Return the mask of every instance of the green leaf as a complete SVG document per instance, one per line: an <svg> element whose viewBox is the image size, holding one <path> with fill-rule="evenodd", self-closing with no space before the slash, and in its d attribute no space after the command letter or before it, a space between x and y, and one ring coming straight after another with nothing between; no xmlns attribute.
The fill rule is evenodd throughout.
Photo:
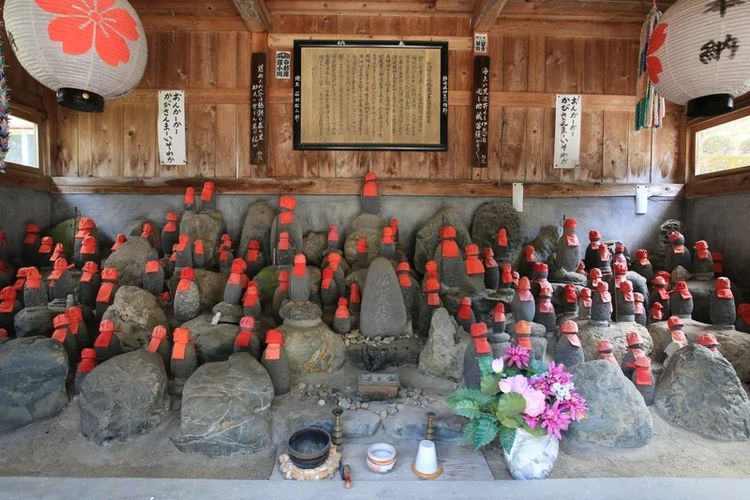
<svg viewBox="0 0 750 500"><path fill-rule="evenodd" d="M524 424L524 420L520 415L515 417L509 417L499 418L500 423L504 428L515 429L520 427Z"/></svg>
<svg viewBox="0 0 750 500"><path fill-rule="evenodd" d="M458 415L471 419L475 419L480 417L481 413L477 404L475 401L465 400L458 402L453 408L453 412Z"/></svg>
<svg viewBox="0 0 750 500"><path fill-rule="evenodd" d="M483 356L476 358L478 362L481 372L483 376L487 376L495 373L493 371L491 366L493 360L492 356Z"/></svg>
<svg viewBox="0 0 750 500"><path fill-rule="evenodd" d="M505 452L510 453L514 442L515 441L516 431L511 429L504 428L500 428L499 432L501 445Z"/></svg>
<svg viewBox="0 0 750 500"><path fill-rule="evenodd" d="M512 367L514 368L506 368L503 373L504 377L506 378L510 378L518 374L519 372L518 368Z"/></svg>
<svg viewBox="0 0 750 500"><path fill-rule="evenodd" d="M531 362L531 368L534 374L537 375L545 373L548 371L548 366L542 361L537 359L533 359Z"/></svg>
<svg viewBox="0 0 750 500"><path fill-rule="evenodd" d="M473 389L463 388L457 390L450 395L446 400L447 404L453 407L459 402L463 400L478 401L486 397L479 389Z"/></svg>
<svg viewBox="0 0 750 500"><path fill-rule="evenodd" d="M488 375L483 377L481 383L481 391L484 395L493 396L500 392L499 385L500 380L502 380L502 376L498 374L494 374Z"/></svg>
<svg viewBox="0 0 750 500"><path fill-rule="evenodd" d="M474 450L478 450L482 447L492 442L497 437L499 430L496 420L489 418L483 418L478 421L478 424L474 434Z"/></svg>
<svg viewBox="0 0 750 500"><path fill-rule="evenodd" d="M466 444L470 442L473 442L476 429L479 422L478 420L470 420L467 424L464 429L463 436L463 443Z"/></svg>
<svg viewBox="0 0 750 500"><path fill-rule="evenodd" d="M500 397L497 404L496 411L499 419L512 418L519 417L526 407L526 400L521 394L510 392Z"/></svg>
<svg viewBox="0 0 750 500"><path fill-rule="evenodd" d="M547 430L539 426L537 428L533 429L527 424L524 423L523 428L529 433L535 436L542 436L547 434Z"/></svg>

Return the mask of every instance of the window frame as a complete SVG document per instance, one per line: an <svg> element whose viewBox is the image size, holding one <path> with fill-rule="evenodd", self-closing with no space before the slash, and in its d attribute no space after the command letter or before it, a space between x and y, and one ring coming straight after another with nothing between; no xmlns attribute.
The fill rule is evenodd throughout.
<svg viewBox="0 0 750 500"><path fill-rule="evenodd" d="M40 175L41 176L47 175L49 166L47 152L50 146L47 136L47 113L43 110L39 110L24 104L13 101L11 96L9 114L34 123L37 125L37 133L38 167L32 167L11 162L6 161L6 166L7 170L12 170Z"/></svg>

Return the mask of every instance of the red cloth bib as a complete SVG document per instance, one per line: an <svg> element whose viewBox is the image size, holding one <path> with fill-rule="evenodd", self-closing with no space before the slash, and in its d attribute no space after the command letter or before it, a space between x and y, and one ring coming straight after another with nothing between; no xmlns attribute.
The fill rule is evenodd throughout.
<svg viewBox="0 0 750 500"><path fill-rule="evenodd" d="M159 271L159 267L160 267L159 261L158 261L152 260L154 261L147 261L146 268L146 273L155 273Z"/></svg>
<svg viewBox="0 0 750 500"><path fill-rule="evenodd" d="M441 256L448 258L455 258L459 257L459 250L457 245L455 241L449 240L444 240L441 245Z"/></svg>
<svg viewBox="0 0 750 500"><path fill-rule="evenodd" d="M602 292L601 294L600 292L601 299L603 303L611 303L611 296L610 292Z"/></svg>
<svg viewBox="0 0 750 500"><path fill-rule="evenodd" d="M537 302L537 306L540 313L544 313L545 314L550 313L554 313L554 308L550 300L541 300Z"/></svg>
<svg viewBox="0 0 750 500"><path fill-rule="evenodd" d="M665 288L661 287L657 289L661 300L668 300L670 297L669 293Z"/></svg>
<svg viewBox="0 0 750 500"><path fill-rule="evenodd" d="M639 302L636 302L635 307L635 314L645 314L645 309L643 304Z"/></svg>
<svg viewBox="0 0 750 500"><path fill-rule="evenodd" d="M349 311L348 306L338 306L335 313L335 318L342 319L348 318L349 316Z"/></svg>
<svg viewBox="0 0 750 500"><path fill-rule="evenodd" d="M482 263L476 258L471 258L466 261L466 274L471 275L484 274L484 267Z"/></svg>
<svg viewBox="0 0 750 500"><path fill-rule="evenodd" d="M258 258L259 250L248 250L246 256L246 261L249 263L253 263L257 262Z"/></svg>
<svg viewBox="0 0 750 500"><path fill-rule="evenodd" d="M566 234L566 241L568 246L571 247L576 247L580 246L580 244L577 236L574 232L573 234Z"/></svg>
<svg viewBox="0 0 750 500"><path fill-rule="evenodd" d="M472 308L469 306L460 306L457 313L457 317L461 319L466 319L466 320L470 319L472 312Z"/></svg>
<svg viewBox="0 0 750 500"><path fill-rule="evenodd" d="M572 345L580 348L581 346L580 340L576 334L570 333L564 333L564 334L571 344Z"/></svg>
<svg viewBox="0 0 750 500"><path fill-rule="evenodd" d="M13 313L14 305L15 300L8 300L0 302L0 313L7 314L9 313Z"/></svg>
<svg viewBox="0 0 750 500"><path fill-rule="evenodd" d="M598 242L591 242L590 244L590 248L593 250L598 250L600 246L600 243Z"/></svg>
<svg viewBox="0 0 750 500"><path fill-rule="evenodd" d="M175 343L173 347L172 354L172 359L180 360L184 359L187 345L187 343Z"/></svg>
<svg viewBox="0 0 750 500"><path fill-rule="evenodd" d="M80 281L83 282L87 283L90 282L95 273L83 272Z"/></svg>
<svg viewBox="0 0 750 500"><path fill-rule="evenodd" d="M717 297L725 299L732 299L733 297L733 293L732 295L731 289L717 289Z"/></svg>
<svg viewBox="0 0 750 500"><path fill-rule="evenodd" d="M275 344L269 344L266 348L264 356L268 360L276 360L280 359L281 345L273 343Z"/></svg>
<svg viewBox="0 0 750 500"><path fill-rule="evenodd" d="M534 299L533 295L532 294L529 290L519 290L517 291L519 298L519 300L525 302L533 301Z"/></svg>
<svg viewBox="0 0 750 500"><path fill-rule="evenodd" d="M399 283L402 288L410 288L411 286L411 277L407 274L399 274L398 279L399 279Z"/></svg>
<svg viewBox="0 0 750 500"><path fill-rule="evenodd" d="M432 306L436 306L440 305L440 299L438 294L434 293L428 293L427 296L427 301L428 305Z"/></svg>
<svg viewBox="0 0 750 500"><path fill-rule="evenodd" d="M602 359L606 360L615 364L618 364L615 357L614 357L612 353L600 353L600 359Z"/></svg>
<svg viewBox="0 0 750 500"><path fill-rule="evenodd" d="M623 298L625 302L634 302L634 294L631 290L630 292L627 292L623 293Z"/></svg>
<svg viewBox="0 0 750 500"><path fill-rule="evenodd" d="M160 345L162 339L152 337L149 342L147 349L148 352L152 352L153 353L157 352Z"/></svg>
<svg viewBox="0 0 750 500"><path fill-rule="evenodd" d="M673 253L676 254L683 254L685 253L685 249L684 245L677 245L673 247Z"/></svg>
<svg viewBox="0 0 750 500"><path fill-rule="evenodd" d="M24 244L30 245L34 245L38 236L37 234L27 234L24 240Z"/></svg>
<svg viewBox="0 0 750 500"><path fill-rule="evenodd" d="M698 258L702 260L707 259L708 259L709 255L710 255L708 250L698 250L697 252Z"/></svg>
<svg viewBox="0 0 750 500"><path fill-rule="evenodd" d="M170 233L175 232L177 231L178 227L177 223L172 221L170 221L165 224L164 228L164 232Z"/></svg>
<svg viewBox="0 0 750 500"><path fill-rule="evenodd" d="M177 291L186 291L189 289L190 285L192 282L191 280L183 279L184 280L180 280L177 287Z"/></svg>
<svg viewBox="0 0 750 500"><path fill-rule="evenodd" d="M100 348L105 348L109 347L114 332L108 331L102 331L97 337L95 341L94 346Z"/></svg>
<svg viewBox="0 0 750 500"><path fill-rule="evenodd" d="M649 386L652 384L651 372L650 368L646 367L636 367L636 385Z"/></svg>
<svg viewBox="0 0 750 500"><path fill-rule="evenodd" d="M252 336L252 331L241 331L237 336L235 340L235 345L242 347L249 347Z"/></svg>
<svg viewBox="0 0 750 500"><path fill-rule="evenodd" d="M477 354L491 354L491 348L486 337L473 338L475 345Z"/></svg>
<svg viewBox="0 0 750 500"><path fill-rule="evenodd" d="M516 338L517 345L531 351L532 350L532 346L530 340L530 336L528 335L518 335L517 333Z"/></svg>
<svg viewBox="0 0 750 500"><path fill-rule="evenodd" d="M281 212L279 215L279 220L281 224L283 224L287 225L292 223L294 214L291 212Z"/></svg>
<svg viewBox="0 0 750 500"><path fill-rule="evenodd" d="M584 308L591 308L592 306L592 299L581 299L582 304Z"/></svg>
<svg viewBox="0 0 750 500"><path fill-rule="evenodd" d="M82 359L78 366L77 371L79 373L89 373L95 368L96 364L96 359Z"/></svg>
<svg viewBox="0 0 750 500"><path fill-rule="evenodd" d="M364 184L363 193L366 198L367 197L373 197L378 196L378 194L377 185L373 182L368 182Z"/></svg>
<svg viewBox="0 0 750 500"><path fill-rule="evenodd" d="M109 303L111 299L111 295L115 285L114 283L108 283L104 282L101 286L97 293L96 300L97 303Z"/></svg>

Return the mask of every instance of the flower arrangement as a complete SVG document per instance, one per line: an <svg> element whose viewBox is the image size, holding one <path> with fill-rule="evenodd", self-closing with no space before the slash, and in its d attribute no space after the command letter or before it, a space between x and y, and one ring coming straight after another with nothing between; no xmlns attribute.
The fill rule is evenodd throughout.
<svg viewBox="0 0 750 500"><path fill-rule="evenodd" d="M459 389L448 397L447 402L452 408L454 413L469 419L463 433L464 443L473 441L475 450L493 442L498 436L505 452L509 453L515 440L516 430L522 429L534 436L550 435L560 439L572 421L579 421L586 417L587 408L584 400L575 389L571 374L565 371L563 365L547 364L537 360L532 360L528 349L518 346L511 346L506 349L506 355L499 359L486 356L477 358L482 374L481 389Z"/></svg>
<svg viewBox="0 0 750 500"><path fill-rule="evenodd" d="M4 174L6 171L6 164L5 160L9 149L10 130L9 132L9 99L6 78L6 69L5 60L2 43L0 39L0 173Z"/></svg>

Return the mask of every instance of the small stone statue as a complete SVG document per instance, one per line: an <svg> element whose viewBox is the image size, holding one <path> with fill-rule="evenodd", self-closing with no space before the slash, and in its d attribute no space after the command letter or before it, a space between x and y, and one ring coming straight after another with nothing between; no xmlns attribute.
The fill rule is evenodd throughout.
<svg viewBox="0 0 750 500"><path fill-rule="evenodd" d="M544 263L538 262L534 264L533 273L533 280L531 283L532 288L531 291L535 298L538 298L542 287L549 285L548 276L549 276L548 265Z"/></svg>
<svg viewBox="0 0 750 500"><path fill-rule="evenodd" d="M397 266L397 274L407 316L407 320L411 319L413 303L413 299L412 278L408 261L401 261Z"/></svg>
<svg viewBox="0 0 750 500"><path fill-rule="evenodd" d="M179 273L184 268L192 268L193 264L191 243L188 235L181 234L178 238L178 243L174 253L175 259L174 272Z"/></svg>
<svg viewBox="0 0 750 500"><path fill-rule="evenodd" d="M616 289L619 288L620 284L626 279L627 272L628 270L626 265L621 263L615 263L612 267L614 272L614 285Z"/></svg>
<svg viewBox="0 0 750 500"><path fill-rule="evenodd" d="M425 284L428 279L434 279L439 281L438 265L434 260L430 260L425 263L425 274L423 282L423 289Z"/></svg>
<svg viewBox="0 0 750 500"><path fill-rule="evenodd" d="M12 285L20 295L19 297L22 302L24 302L23 293L26 280L27 273L29 268L25 267L20 267L16 272L16 280ZM5 263L0 260L0 267L5 268Z"/></svg>
<svg viewBox="0 0 750 500"><path fill-rule="evenodd" d="M439 236L439 244L435 252L434 260L438 263L440 280L445 287L456 288L460 286L464 273L464 262L462 258L461 253L456 242L456 229L452 226L444 226L440 229Z"/></svg>
<svg viewBox="0 0 750 500"><path fill-rule="evenodd" d="M598 268L599 262L599 249L601 242L601 236L598 230L591 230L589 233L589 240L590 242L586 249L584 259L585 269L590 272L593 268Z"/></svg>
<svg viewBox="0 0 750 500"><path fill-rule="evenodd" d="M665 316L671 316L670 301L670 295L667 289L667 281L661 276L657 276L652 281L652 291L649 298L649 301L652 305L658 303L662 304L662 314Z"/></svg>
<svg viewBox="0 0 750 500"><path fill-rule="evenodd" d="M277 248L272 248L273 254L277 255L277 265L291 265L291 260L294 255L302 251L303 245L303 235L301 223L294 213L297 202L294 196L284 195L279 197L279 213L272 225L271 230L271 241L274 245L278 244L280 237L280 233L285 232L287 233L288 248L285 250L288 254L288 260L284 264L279 260Z"/></svg>
<svg viewBox="0 0 750 500"><path fill-rule="evenodd" d="M266 346L261 361L262 366L265 367L271 379L274 389L274 393L278 396L288 393L290 389L291 378L288 359L283 347L283 336L280 330L272 329L267 332L265 340Z"/></svg>
<svg viewBox="0 0 750 500"><path fill-rule="evenodd" d="M515 291L518 287L519 282L520 278L520 273L519 273L516 271L512 271L513 282L512 286Z"/></svg>
<svg viewBox="0 0 750 500"><path fill-rule="evenodd" d="M73 266L72 264L69 265L65 258L61 257L55 261L52 273L48 276L49 284L49 297L51 302L64 303L67 299L68 295L75 293L75 283L69 271Z"/></svg>
<svg viewBox="0 0 750 500"><path fill-rule="evenodd" d="M562 268L569 272L574 272L580 261L580 244L576 234L577 222L574 218L569 218L564 220L563 229L563 235L559 238L557 247L556 262L558 268Z"/></svg>
<svg viewBox="0 0 750 500"><path fill-rule="evenodd" d="M77 306L72 306L67 309L65 313L69 320L69 329L76 339L78 344L78 350L80 351L90 346L90 339L87 326L83 321L83 313L81 308Z"/></svg>
<svg viewBox="0 0 750 500"><path fill-rule="evenodd" d="M729 279L725 277L716 278L714 294L712 293L709 305L709 314L712 324L719 326L724 326L732 329L736 320L736 314L735 303L731 288L731 284Z"/></svg>
<svg viewBox="0 0 750 500"><path fill-rule="evenodd" d="M291 265L292 261L292 256L290 244L289 235L287 232L281 232L279 235L279 239L276 246L276 261L277 265L282 266L286 266Z"/></svg>
<svg viewBox="0 0 750 500"><path fill-rule="evenodd" d="M714 264L712 256L709 250L707 242L704 240L700 240L695 243L694 247L695 253L693 257L693 268L695 272L695 276L697 280L707 281L714 278Z"/></svg>
<svg viewBox="0 0 750 500"><path fill-rule="evenodd" d="M619 364L613 354L613 348L612 343L606 340L603 340L598 342L598 359L602 359L607 361L619 367Z"/></svg>
<svg viewBox="0 0 750 500"><path fill-rule="evenodd" d="M234 255L232 250L231 243L228 244L226 240L221 241L219 247L219 269L221 273L229 273L231 268L232 263L234 260Z"/></svg>
<svg viewBox="0 0 750 500"><path fill-rule="evenodd" d="M193 244L192 255L192 267L195 269L205 269L206 265L205 247L203 241L197 238ZM224 253L226 259L233 254L229 253Z"/></svg>
<svg viewBox="0 0 750 500"><path fill-rule="evenodd" d="M670 296L670 304L671 314L683 318L690 318L692 314L694 304L692 295L685 281L680 281L675 284L675 286Z"/></svg>
<svg viewBox="0 0 750 500"><path fill-rule="evenodd" d="M492 322L493 322L492 329L493 333L498 334L505 333L506 325L505 305L501 301L494 307L493 311Z"/></svg>
<svg viewBox="0 0 750 500"><path fill-rule="evenodd" d="M362 237L357 239L356 246L356 267L361 269L367 266L368 258L368 249L367 242L366 238Z"/></svg>
<svg viewBox="0 0 750 500"><path fill-rule="evenodd" d="M626 255L626 250L627 250L625 246L621 244L617 244L615 247L615 253L613 259L613 265L619 265L623 266L626 271L626 273L630 263L628 258Z"/></svg>
<svg viewBox="0 0 750 500"><path fill-rule="evenodd" d="M664 349L664 353L666 356L664 363L665 368L675 353L684 347L687 346L688 342L682 329L684 325L680 318L675 316L671 316L668 321L668 326L671 338L670 342Z"/></svg>
<svg viewBox="0 0 750 500"><path fill-rule="evenodd" d="M327 256L327 267L331 268L334 274L333 277L336 283L338 292L340 296L345 296L347 286L345 274L343 267L341 265L342 258L340 253L336 252L330 252Z"/></svg>
<svg viewBox="0 0 750 500"><path fill-rule="evenodd" d="M466 275L463 279L467 286L465 292L470 291L474 293L485 291L484 280L484 275L485 269L479 257L479 250L478 246L474 244L470 244L465 249L466 256L465 267Z"/></svg>
<svg viewBox="0 0 750 500"><path fill-rule="evenodd" d="M719 277L723 276L723 254L720 252L712 252L711 254L714 265L714 277Z"/></svg>
<svg viewBox="0 0 750 500"><path fill-rule="evenodd" d="M80 264L80 270L86 262L92 261L99 265L101 261L96 240L92 235L86 235L83 239L78 257L78 261ZM77 263L75 267L79 267Z"/></svg>
<svg viewBox="0 0 750 500"><path fill-rule="evenodd" d="M567 283L563 289L563 295L561 303L562 313L574 317L578 315L578 299L575 286L571 283Z"/></svg>
<svg viewBox="0 0 750 500"><path fill-rule="evenodd" d="M475 315L472 309L472 303L470 297L462 297L459 302L459 307L456 316L456 321L458 324L464 331L469 332L472 326L476 321Z"/></svg>
<svg viewBox="0 0 750 500"><path fill-rule="evenodd" d="M64 245L61 243L59 243L54 246L53 254L50 257L50 261L44 267L51 267L57 259L61 258L65 258L66 254L65 253Z"/></svg>
<svg viewBox="0 0 750 500"><path fill-rule="evenodd" d="M289 298L294 302L306 302L310 300L310 276L306 264L306 259L304 254L300 253L300 254L295 255L293 268L289 282Z"/></svg>
<svg viewBox="0 0 750 500"><path fill-rule="evenodd" d="M247 276L245 274L245 262L241 259L234 259L227 282L224 289L223 300L224 303L232 306L236 306L240 304L247 280Z"/></svg>
<svg viewBox="0 0 750 500"><path fill-rule="evenodd" d="M630 322L635 321L635 299L633 289L633 284L627 280L623 280L616 292L616 322Z"/></svg>
<svg viewBox="0 0 750 500"><path fill-rule="evenodd" d="M514 340L516 345L524 348L530 351L531 355L535 352L531 342L531 326L529 322L522 320L516 324L514 335Z"/></svg>
<svg viewBox="0 0 750 500"><path fill-rule="evenodd" d="M487 336L487 326L483 323L476 323L471 325L470 332L473 342L467 344L464 354L463 373L465 386L470 389L478 389L481 385L482 373L478 361L478 357L490 356L492 352Z"/></svg>
<svg viewBox="0 0 750 500"><path fill-rule="evenodd" d="M379 215L381 208L381 204L378 192L377 181L378 180L376 174L372 172L366 172L364 180L364 184L362 194L362 209L364 213L375 215Z"/></svg>
<svg viewBox="0 0 750 500"><path fill-rule="evenodd" d="M351 312L357 314L361 311L361 293L359 285L356 283L352 283L349 290L349 307Z"/></svg>
<svg viewBox="0 0 750 500"><path fill-rule="evenodd" d="M643 326L647 326L647 316L644 303L645 298L642 293L635 292L634 295L635 302L634 313L634 321L639 324Z"/></svg>
<svg viewBox="0 0 750 500"><path fill-rule="evenodd" d="M127 242L127 238L125 234L121 233L120 233L116 235L115 241L111 249L112 252L115 252Z"/></svg>
<svg viewBox="0 0 750 500"><path fill-rule="evenodd" d="M54 243L52 238L48 236L41 238L40 246L38 250L37 267L40 268L48 267L50 264Z"/></svg>
<svg viewBox="0 0 750 500"><path fill-rule="evenodd" d="M546 332L554 332L556 327L556 315L554 307L551 300L553 292L551 285L547 284L542 285L539 294L539 299L536 304L535 315L533 321L544 326L546 328Z"/></svg>
<svg viewBox="0 0 750 500"><path fill-rule="evenodd" d="M161 248L164 255L171 255L173 246L178 243L179 227L178 223L179 219L177 212L170 212L166 214L166 223L161 234Z"/></svg>
<svg viewBox="0 0 750 500"><path fill-rule="evenodd" d="M14 320L14 314L18 312L21 308L21 303L16 298L17 291L11 286L3 288L0 292L0 328L11 334L15 335Z"/></svg>
<svg viewBox="0 0 750 500"><path fill-rule="evenodd" d="M201 193L201 211L216 211L216 198L214 194L215 186L213 182L205 181Z"/></svg>
<svg viewBox="0 0 750 500"><path fill-rule="evenodd" d="M658 302L655 302L650 310L648 314L647 323L649 325L656 322L663 321L664 318L663 307L662 303Z"/></svg>
<svg viewBox="0 0 750 500"><path fill-rule="evenodd" d="M533 276L534 267L538 260L534 247L528 244L524 249L524 259L521 264L520 273L525 276Z"/></svg>
<svg viewBox="0 0 750 500"><path fill-rule="evenodd" d="M709 333L703 333L698 336L697 340L698 344L709 349L714 355L719 357L723 357L718 348L718 344L717 340L713 334Z"/></svg>
<svg viewBox="0 0 750 500"><path fill-rule="evenodd" d="M145 269L142 278L142 288L157 297L159 297L163 291L165 275L165 270L161 264L156 250L152 250L147 258Z"/></svg>
<svg viewBox="0 0 750 500"><path fill-rule="evenodd" d="M435 278L430 278L426 281L425 286L426 300L422 303L422 307L420 311L419 321L420 335L426 338L429 334L429 328L430 330L432 316L435 310L443 306L439 294L441 289L440 284Z"/></svg>
<svg viewBox="0 0 750 500"><path fill-rule="evenodd" d="M642 338L638 332L633 331L627 334L626 339L628 350L623 358L622 367L623 372L627 378L631 378L635 370L635 360L640 356L645 356L645 352L643 350L643 342Z"/></svg>
<svg viewBox="0 0 750 500"><path fill-rule="evenodd" d="M602 278L602 271L598 268L593 268L588 274L588 278L587 287L593 290L596 290Z"/></svg>
<svg viewBox="0 0 750 500"><path fill-rule="evenodd" d="M98 318L101 318L106 310L114 301L115 296L118 289L118 283L119 274L117 268L106 268L102 270L101 276L102 282L97 293L96 300L96 313Z"/></svg>
<svg viewBox="0 0 750 500"><path fill-rule="evenodd" d="M81 351L81 360L77 368L74 383L74 390L76 395L80 392L83 382L87 376L96 366L96 353L94 349L86 348Z"/></svg>
<svg viewBox="0 0 750 500"><path fill-rule="evenodd" d="M585 268L585 265L583 261L580 261L577 268L576 273L586 277L588 277L588 274Z"/></svg>
<svg viewBox="0 0 750 500"><path fill-rule="evenodd" d="M507 228L500 228L497 232L497 244L495 252L497 257L501 261L507 261L509 258L508 241Z"/></svg>
<svg viewBox="0 0 750 500"><path fill-rule="evenodd" d="M498 303L493 310L493 314L492 318L493 324L492 331L488 334L488 338L492 351L493 358L500 358L506 354L506 350L510 345L510 335L505 333L506 323L506 319L504 305L503 303Z"/></svg>
<svg viewBox="0 0 750 500"><path fill-rule="evenodd" d="M101 277L99 273L99 267L96 262L90 261L84 264L78 286L79 298L79 303L92 308L95 308L96 304L96 299L101 283Z"/></svg>
<svg viewBox="0 0 750 500"><path fill-rule="evenodd" d="M243 300L243 316L249 316L255 318L256 320L260 318L261 312L261 303L258 290L254 282L250 282L246 290Z"/></svg>
<svg viewBox="0 0 750 500"><path fill-rule="evenodd" d="M328 233L327 238L327 249L331 251L336 250L340 250L340 239L337 227L335 224L330 224Z"/></svg>
<svg viewBox="0 0 750 500"><path fill-rule="evenodd" d="M192 187L187 187L184 198L184 212L196 212L195 193L195 189Z"/></svg>
<svg viewBox="0 0 750 500"><path fill-rule="evenodd" d="M234 346L234 352L248 352L255 358L260 360L261 347L260 340L257 335L253 335L255 327L255 319L249 316L241 317L240 324L240 330L235 339Z"/></svg>
<svg viewBox="0 0 750 500"><path fill-rule="evenodd" d="M390 226L385 226L382 231L381 246L381 256L387 259L392 260L396 260L396 246L394 237L392 229Z"/></svg>
<svg viewBox="0 0 750 500"><path fill-rule="evenodd" d="M66 351L69 363L72 366L78 361L79 357L78 342L72 333L69 328L70 320L65 313L55 316L53 320L54 332L51 338L61 343Z"/></svg>
<svg viewBox="0 0 750 500"><path fill-rule="evenodd" d="M511 264L507 263L503 265L503 267L499 285L497 289L499 291L506 291L510 290L514 283L513 273Z"/></svg>
<svg viewBox="0 0 750 500"><path fill-rule="evenodd" d="M319 291L322 304L324 308L329 310L335 307L338 301L339 295L337 285L334 279L334 273L330 266L323 269L322 274L320 287Z"/></svg>
<svg viewBox="0 0 750 500"><path fill-rule="evenodd" d="M43 286L42 277L38 270L34 267L26 268L26 275L24 283L24 300L23 300L25 307L46 307L48 304L48 291Z"/></svg>
<svg viewBox="0 0 750 500"><path fill-rule="evenodd" d="M147 222L143 224L142 229L141 237L147 240L152 247L156 249L156 235L151 224Z"/></svg>
<svg viewBox="0 0 750 500"><path fill-rule="evenodd" d="M335 312L333 323L333 331L342 335L349 333L351 330L351 317L348 305L348 300L344 297L338 298L338 305Z"/></svg>
<svg viewBox="0 0 750 500"><path fill-rule="evenodd" d="M511 302L512 309L514 318L517 322L524 321L528 322L533 321L536 309L533 296L531 292L531 286L528 278L524 276L525 277L520 278L518 288Z"/></svg>
<svg viewBox="0 0 750 500"><path fill-rule="evenodd" d="M34 223L25 224L25 235L22 247L22 262L24 266L29 267L33 266L36 262L39 248L41 246L40 231L40 226Z"/></svg>
<svg viewBox="0 0 750 500"><path fill-rule="evenodd" d="M391 227L397 247L399 245L400 237L399 227L399 223L398 219L394 218L392 218L389 222L389 226Z"/></svg>
<svg viewBox="0 0 750 500"><path fill-rule="evenodd" d="M99 326L99 334L96 339L94 345L97 359L100 364L117 355L122 354L122 347L119 337L115 335L116 329L115 323L111 320L102 320Z"/></svg>
<svg viewBox="0 0 750 500"><path fill-rule="evenodd" d="M613 310L611 295L609 291L609 287L606 281L600 281L597 288L592 295L592 304L590 322L606 326L611 318Z"/></svg>
<svg viewBox="0 0 750 500"><path fill-rule="evenodd" d="M483 252L483 264L485 268L485 275L484 279L485 283L485 288L493 291L497 290L500 284L500 272L497 261L494 258L494 251L490 248L485 248Z"/></svg>
<svg viewBox="0 0 750 500"><path fill-rule="evenodd" d="M247 265L247 276L251 279L255 277L264 267L264 261L262 252L260 251L261 245L259 240L254 239L249 241L245 258L245 261Z"/></svg>
<svg viewBox="0 0 750 500"><path fill-rule="evenodd" d="M157 353L162 358L165 368L170 366L171 352L172 354L172 347L169 341L166 328L164 326L158 325L152 329L150 339L146 349L148 352Z"/></svg>
<svg viewBox="0 0 750 500"><path fill-rule="evenodd" d="M289 299L289 270L279 270L277 275L278 279L278 285L273 297L272 305L273 303L274 317L276 318L277 324L281 324L281 319L279 315L279 311L284 302Z"/></svg>
<svg viewBox="0 0 750 500"><path fill-rule="evenodd" d="M176 290L173 304L175 321L180 324L187 322L197 317L200 313L200 293L197 284L194 282L195 278L195 272L193 268L187 267L180 270L180 278Z"/></svg>
<svg viewBox="0 0 750 500"><path fill-rule="evenodd" d="M635 365L635 370L631 377L631 379L639 393L642 395L647 406L651 406L654 402L655 398L655 382L651 372L651 359L644 354L636 358L634 365Z"/></svg>
<svg viewBox="0 0 750 500"><path fill-rule="evenodd" d="M612 268L611 266L612 256L607 245L605 244L600 244L599 249L599 258L597 267L601 270L602 278L606 278L612 275Z"/></svg>
<svg viewBox="0 0 750 500"><path fill-rule="evenodd" d="M556 345L555 356L555 363L562 364L568 368L585 361L584 354L580 340L577 335L578 331L578 326L573 320L565 320L560 329L561 335Z"/></svg>
<svg viewBox="0 0 750 500"><path fill-rule="evenodd" d="M671 273L676 267L681 266L689 272L693 272L692 259L690 252L685 245L685 238L679 231L672 231L668 237L672 247L667 249L665 263L666 270Z"/></svg>
<svg viewBox="0 0 750 500"><path fill-rule="evenodd" d="M651 281L654 277L654 271L651 263L648 257L648 251L645 249L640 249L636 251L636 259L633 263L632 270L644 277L647 281Z"/></svg>
<svg viewBox="0 0 750 500"><path fill-rule="evenodd" d="M188 328L176 328L173 333L174 343L170 360L171 371L175 377L175 383L178 385L183 385L197 369L198 365L197 353L193 342L190 337L190 333Z"/></svg>

